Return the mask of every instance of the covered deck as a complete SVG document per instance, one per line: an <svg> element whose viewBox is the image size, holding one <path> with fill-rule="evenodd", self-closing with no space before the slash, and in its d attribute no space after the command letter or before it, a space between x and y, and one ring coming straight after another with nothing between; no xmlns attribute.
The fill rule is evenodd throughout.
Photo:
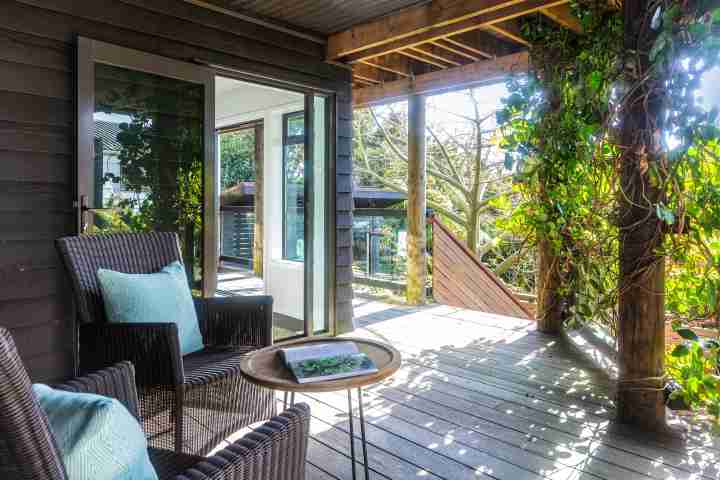
<svg viewBox="0 0 720 480"><path fill-rule="evenodd" d="M374 479L430 478L435 479L493 478L514 479L681 479L720 478L718 463L720 444L703 432L695 431L683 441L670 441L656 435L648 435L612 422L614 415L613 384L603 372L588 364L564 339L537 332L535 322L436 305L416 308L385 304L369 299L355 299L356 320L359 327L352 335L377 339L394 345L403 355L403 368L387 381L364 390L364 400L371 474ZM307 479L350 479L347 404L345 392L300 396L296 400L310 404L313 416L308 456ZM356 451L360 452L359 423L355 417ZM362 478L362 467L357 465L358 478Z"/></svg>

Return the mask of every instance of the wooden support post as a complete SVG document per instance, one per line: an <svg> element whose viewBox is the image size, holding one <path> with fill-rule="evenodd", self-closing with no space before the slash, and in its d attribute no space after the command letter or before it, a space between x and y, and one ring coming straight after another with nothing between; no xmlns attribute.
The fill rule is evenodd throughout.
<svg viewBox="0 0 720 480"><path fill-rule="evenodd" d="M263 247L264 237L263 209L264 181L264 128L262 123L257 123L254 128L254 139L255 147L254 156L255 178L255 191L254 206L255 218L253 248L253 267L254 275L259 278L263 278L264 273L263 270L264 251Z"/></svg>
<svg viewBox="0 0 720 480"><path fill-rule="evenodd" d="M558 259L549 240L543 235L538 232L537 260L538 264L537 285L538 302L536 316L538 330L544 333L553 334L560 333L563 325L562 298L559 292L561 285L561 278L559 270Z"/></svg>
<svg viewBox="0 0 720 480"><path fill-rule="evenodd" d="M560 268L560 260L550 240L543 231L537 230L537 259L538 265L536 284L538 299L536 317L538 331L549 334L558 334L563 329L563 298L560 292L562 285L562 278ZM542 166L539 172L539 189L538 193L540 200L543 204L548 204L547 191L548 183L552 175L548 170L549 166ZM551 86L546 93L548 100L548 110L546 114L546 118L556 114L562 107L559 92ZM541 141L541 145L545 147L545 143Z"/></svg>
<svg viewBox="0 0 720 480"><path fill-rule="evenodd" d="M426 300L426 280L427 272L426 249L426 156L426 124L425 97L420 95L411 95L408 100L408 196L407 219L408 226L407 245L407 278L406 297L408 304L415 305L424 304Z"/></svg>
<svg viewBox="0 0 720 480"><path fill-rule="evenodd" d="M663 430L667 428L661 378L664 371L664 258L657 253L663 239L663 225L657 216L655 207L662 194L657 182L652 182L651 173L663 152L660 143L663 86L651 78L643 86L633 89L623 111L621 137L623 149L620 170L621 192L619 202L620 254L619 307L619 361L618 418L621 422L633 424L647 430ZM644 23L649 0L639 0L624 3L625 33L625 50L634 57L633 68L628 74L631 79L643 76L651 69L648 54L657 34Z"/></svg>

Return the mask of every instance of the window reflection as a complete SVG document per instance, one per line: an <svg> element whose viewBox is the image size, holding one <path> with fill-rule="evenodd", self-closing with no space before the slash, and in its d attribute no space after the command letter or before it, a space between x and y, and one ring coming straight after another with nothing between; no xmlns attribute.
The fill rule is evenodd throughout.
<svg viewBox="0 0 720 480"><path fill-rule="evenodd" d="M304 123L304 112L299 112L283 115L283 199L284 205L283 228L283 258L287 260L304 261L304 224L305 152Z"/></svg>
<svg viewBox="0 0 720 480"><path fill-rule="evenodd" d="M113 232L170 231L179 233L186 268L195 285L199 286L202 274L201 247L203 200L203 133L204 89L202 85L98 63L95 67L95 83L94 138L95 154L94 193L90 207L108 209L94 212L91 231L96 233Z"/></svg>

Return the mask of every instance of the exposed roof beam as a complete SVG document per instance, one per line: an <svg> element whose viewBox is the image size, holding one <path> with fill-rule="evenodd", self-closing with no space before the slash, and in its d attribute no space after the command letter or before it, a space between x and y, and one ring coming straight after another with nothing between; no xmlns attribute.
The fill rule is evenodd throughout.
<svg viewBox="0 0 720 480"><path fill-rule="evenodd" d="M477 55L481 57L488 58L493 58L497 56L483 50L477 48L467 43L451 37L449 37L438 40L449 44L454 45L468 51L472 52Z"/></svg>
<svg viewBox="0 0 720 480"><path fill-rule="evenodd" d="M373 84L378 84L383 83L388 75L388 79L395 80L395 75L386 74L385 72L360 63L353 65L353 77Z"/></svg>
<svg viewBox="0 0 720 480"><path fill-rule="evenodd" d="M401 55L426 64L431 65L437 68L444 69L448 68L448 65L435 60L413 51L405 50L400 50L393 52Z"/></svg>
<svg viewBox="0 0 720 480"><path fill-rule="evenodd" d="M498 36L529 47L531 44L522 37L521 30L517 19L508 20L488 25L486 28L494 33Z"/></svg>
<svg viewBox="0 0 720 480"><path fill-rule="evenodd" d="M441 49L454 53L455 55L463 57L472 61L479 61L484 58L491 58L493 56L478 52L473 48L459 42L447 42L448 39L443 39L431 42L431 44Z"/></svg>
<svg viewBox="0 0 720 480"><path fill-rule="evenodd" d="M476 14L457 22L448 23L425 22L433 26L420 29L420 33L399 37L388 34L386 41L378 42L361 47L357 39L351 38L354 49L348 47L344 49L337 44L345 33L353 30L330 36L328 49L329 55L333 55L331 47L334 47L336 51L342 50L344 59L350 62L369 59L378 56L385 55L400 50L461 33L484 28L531 13L539 11L544 8L565 4L570 0L516 0L504 2L492 1L496 3L500 3L504 5L484 13ZM472 4L477 2L459 2L463 4ZM484 0L486 4L489 0Z"/></svg>
<svg viewBox="0 0 720 480"><path fill-rule="evenodd" d="M409 78L374 86L353 90L353 103L355 107L360 107L375 104L387 103L405 99L410 95L421 94L428 95L467 88L481 84L501 80L511 74L527 71L529 67L529 56L526 51L489 60L472 63L458 67L419 75L413 78Z"/></svg>
<svg viewBox="0 0 720 480"><path fill-rule="evenodd" d="M453 53L430 44L426 44L416 47L412 47L411 50L428 56L449 64L452 66L459 66L468 62L464 57L460 57Z"/></svg>
<svg viewBox="0 0 720 480"><path fill-rule="evenodd" d="M382 59L376 59L372 61L362 61L353 65L356 66L362 64L366 65L369 67L373 68L407 78L411 75L411 73L408 62L403 62L405 63L401 65L396 64L391 64L387 61L383 61L386 57Z"/></svg>
<svg viewBox="0 0 720 480"><path fill-rule="evenodd" d="M542 9L541 12L556 23L563 27L578 33L582 33L582 26L577 18L572 13L569 5L561 5Z"/></svg>

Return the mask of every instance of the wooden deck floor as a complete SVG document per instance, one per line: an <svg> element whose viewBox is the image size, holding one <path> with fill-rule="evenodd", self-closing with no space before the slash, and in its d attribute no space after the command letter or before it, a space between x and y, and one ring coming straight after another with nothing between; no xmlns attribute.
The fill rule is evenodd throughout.
<svg viewBox="0 0 720 480"><path fill-rule="evenodd" d="M480 477L502 479L643 479L720 478L718 463L720 444L698 430L682 441L672 441L654 436L642 436L611 422L614 414L611 381L579 360L562 341L536 332L533 322L434 305L420 309L392 306L358 298L355 311L360 327L353 335L378 339L392 344L403 353L403 367L393 378L364 391L372 479L467 479ZM309 446L307 479L350 479L347 396L343 393L300 395L295 400L309 403L312 409L312 436ZM359 479L361 466L356 465ZM359 435L357 419L355 433Z"/></svg>

